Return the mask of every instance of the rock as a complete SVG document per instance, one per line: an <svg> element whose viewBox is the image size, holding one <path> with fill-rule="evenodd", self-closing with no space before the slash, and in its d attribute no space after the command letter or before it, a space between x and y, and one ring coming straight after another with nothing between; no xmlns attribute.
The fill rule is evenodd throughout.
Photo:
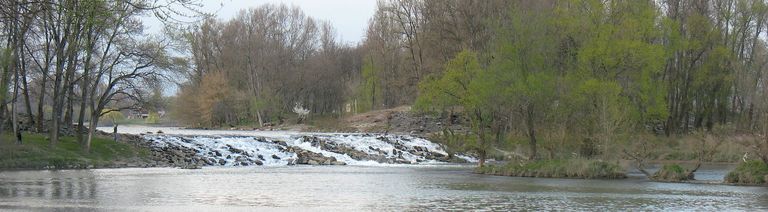
<svg viewBox="0 0 768 212"><path fill-rule="evenodd" d="M320 165L320 163L314 160L311 160L306 163L309 165Z"/></svg>
<svg viewBox="0 0 768 212"><path fill-rule="evenodd" d="M273 154L271 157L274 159L278 160L282 159L276 155Z"/></svg>
<svg viewBox="0 0 768 212"><path fill-rule="evenodd" d="M227 144L226 146L227 146L230 152L238 154L242 154L244 151L231 146L232 145Z"/></svg>
<svg viewBox="0 0 768 212"><path fill-rule="evenodd" d="M240 162L240 165L244 166L248 166L249 164L246 162Z"/></svg>
<svg viewBox="0 0 768 212"><path fill-rule="evenodd" d="M218 162L218 164L223 166L224 164L225 166L226 162L224 159L219 159Z"/></svg>
<svg viewBox="0 0 768 212"><path fill-rule="evenodd" d="M265 160L263 156L264 155L257 155L257 157L261 160Z"/></svg>
<svg viewBox="0 0 768 212"><path fill-rule="evenodd" d="M277 144L281 146L287 146L287 143L284 141L277 141Z"/></svg>
<svg viewBox="0 0 768 212"><path fill-rule="evenodd" d="M253 160L253 163L260 166L263 165L263 162L259 160L255 160L254 162Z"/></svg>
<svg viewBox="0 0 768 212"><path fill-rule="evenodd" d="M331 162L331 165L348 165L344 162L340 161L335 161Z"/></svg>

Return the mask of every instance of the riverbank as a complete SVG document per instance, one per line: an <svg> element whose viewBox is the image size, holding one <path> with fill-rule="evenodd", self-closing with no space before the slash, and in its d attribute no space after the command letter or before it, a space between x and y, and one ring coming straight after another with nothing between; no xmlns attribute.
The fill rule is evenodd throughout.
<svg viewBox="0 0 768 212"><path fill-rule="evenodd" d="M153 163L149 156L150 154L148 149L129 144L122 142L118 142L102 137L96 137L93 139L90 153L84 152L79 144L74 137L62 137L59 143L54 146L50 146L46 136L42 134L23 133L23 141L21 145L15 143L15 139L10 135L3 135L0 144L0 169L71 169L104 168L141 167L147 167Z"/></svg>

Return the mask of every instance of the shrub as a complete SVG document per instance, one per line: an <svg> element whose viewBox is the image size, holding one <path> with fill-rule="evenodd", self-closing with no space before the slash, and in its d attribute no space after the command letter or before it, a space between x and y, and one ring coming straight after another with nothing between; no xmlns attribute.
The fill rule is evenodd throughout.
<svg viewBox="0 0 768 212"><path fill-rule="evenodd" d="M653 180L658 181L673 182L677 182L689 180L694 180L693 173L677 164L665 164L650 177Z"/></svg>
<svg viewBox="0 0 768 212"><path fill-rule="evenodd" d="M725 176L724 181L727 183L745 184L754 185L768 184L768 165L762 161L758 160L754 160L741 163L732 171Z"/></svg>
<svg viewBox="0 0 768 212"><path fill-rule="evenodd" d="M148 124L158 124L160 121L160 115L156 112L150 112L145 120L145 123Z"/></svg>

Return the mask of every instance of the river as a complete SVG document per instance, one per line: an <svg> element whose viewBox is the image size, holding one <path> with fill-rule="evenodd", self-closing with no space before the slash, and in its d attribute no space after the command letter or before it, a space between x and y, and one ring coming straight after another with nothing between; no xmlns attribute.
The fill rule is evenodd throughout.
<svg viewBox="0 0 768 212"><path fill-rule="evenodd" d="M469 165L375 166L300 166L273 167L210 167L194 170L168 168L71 170L49 171L0 171L0 210L71 211L93 210L98 211L219 211L285 210L348 211L499 210L588 210L592 211L659 210L664 211L693 210L697 211L734 210L768 210L768 187L757 187L653 182L634 174L628 179L618 180L547 179L492 176L473 174ZM699 174L700 178L716 180L726 172L722 167L705 167Z"/></svg>

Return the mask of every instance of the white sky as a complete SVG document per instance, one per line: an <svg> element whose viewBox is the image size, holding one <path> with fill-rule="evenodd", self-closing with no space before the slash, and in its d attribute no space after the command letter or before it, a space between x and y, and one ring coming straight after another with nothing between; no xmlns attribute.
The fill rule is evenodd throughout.
<svg viewBox="0 0 768 212"><path fill-rule="evenodd" d="M362 40L369 20L375 11L376 4L376 0L203 0L204 6L201 11L215 14L219 20L230 20L241 10L266 4L273 4L278 5L282 3L289 6L294 5L300 7L306 15L317 19L330 21L335 28L340 39L346 43L357 43ZM152 20L145 20L146 31L150 33L160 32L161 27L158 21Z"/></svg>

